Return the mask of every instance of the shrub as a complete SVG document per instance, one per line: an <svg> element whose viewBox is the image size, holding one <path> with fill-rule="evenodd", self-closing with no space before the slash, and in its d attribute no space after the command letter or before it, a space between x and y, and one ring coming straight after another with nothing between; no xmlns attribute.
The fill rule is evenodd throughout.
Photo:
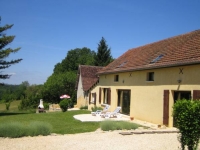
<svg viewBox="0 0 200 150"><path fill-rule="evenodd" d="M26 132L22 124L17 122L12 122L10 123L6 123L0 124L0 137L10 137L15 138L25 136L25 132Z"/></svg>
<svg viewBox="0 0 200 150"><path fill-rule="evenodd" d="M173 109L173 116L175 121L175 125L179 130L180 131L179 140L181 143L182 150L186 149L185 148L185 146L187 146L189 150L195 150L197 149L200 138L200 101L187 100L183 99L185 100L179 100L174 104Z"/></svg>
<svg viewBox="0 0 200 150"><path fill-rule="evenodd" d="M68 108L68 100L66 99L62 99L64 100L61 100L59 104L61 109L62 109L63 112L66 112Z"/></svg>
<svg viewBox="0 0 200 150"><path fill-rule="evenodd" d="M51 133L52 129L51 125L47 123L41 122L32 122L28 125L25 125L18 122L10 122L6 123L0 124L0 137L7 137L16 138L26 136L30 136L45 135L49 135Z"/></svg>
<svg viewBox="0 0 200 150"><path fill-rule="evenodd" d="M81 106L80 108L81 110L84 109L88 109L88 106Z"/></svg>
<svg viewBox="0 0 200 150"><path fill-rule="evenodd" d="M49 103L44 102L43 105L44 105L44 109L47 110L49 109Z"/></svg>
<svg viewBox="0 0 200 150"><path fill-rule="evenodd" d="M139 125L125 121L117 121L105 120L107 121L102 121L100 125L102 130L104 131L115 130L120 130L125 129L129 130L131 129L135 129L139 127Z"/></svg>
<svg viewBox="0 0 200 150"><path fill-rule="evenodd" d="M10 102L6 102L8 103L5 103L6 107L6 110L9 110L10 106Z"/></svg>
<svg viewBox="0 0 200 150"><path fill-rule="evenodd" d="M90 108L92 109L92 112L94 112L98 110L104 110L102 109L104 108L100 107L95 106L95 107Z"/></svg>
<svg viewBox="0 0 200 150"><path fill-rule="evenodd" d="M52 130L52 126L48 123L36 121L32 122L31 122L28 127L29 128L28 133L29 137L30 136L45 135L43 136L48 135L50 134Z"/></svg>

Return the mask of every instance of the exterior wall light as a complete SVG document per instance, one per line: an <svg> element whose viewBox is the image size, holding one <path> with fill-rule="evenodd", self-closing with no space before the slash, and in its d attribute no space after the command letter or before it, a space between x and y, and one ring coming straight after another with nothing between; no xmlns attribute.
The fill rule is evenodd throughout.
<svg viewBox="0 0 200 150"><path fill-rule="evenodd" d="M183 81L180 79L178 79L177 82L180 83Z"/></svg>

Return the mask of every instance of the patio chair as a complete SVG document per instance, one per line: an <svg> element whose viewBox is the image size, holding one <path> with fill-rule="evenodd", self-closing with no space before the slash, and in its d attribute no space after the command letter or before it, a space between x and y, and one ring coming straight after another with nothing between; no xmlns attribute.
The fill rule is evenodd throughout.
<svg viewBox="0 0 200 150"><path fill-rule="evenodd" d="M94 112L92 112L90 113L94 116L100 115L101 117L101 115L106 113L110 107L111 106L106 104L103 110L98 110Z"/></svg>
<svg viewBox="0 0 200 150"><path fill-rule="evenodd" d="M121 117L121 114L119 113L121 109L122 108L118 106L113 112L106 112L106 113L101 115L101 117L106 118L112 118L117 117L117 118Z"/></svg>

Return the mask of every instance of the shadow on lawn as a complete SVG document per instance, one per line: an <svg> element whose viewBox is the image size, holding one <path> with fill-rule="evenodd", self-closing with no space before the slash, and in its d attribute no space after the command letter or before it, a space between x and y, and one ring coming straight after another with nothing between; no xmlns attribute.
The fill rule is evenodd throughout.
<svg viewBox="0 0 200 150"><path fill-rule="evenodd" d="M0 112L0 116L5 116L18 115L26 114L30 114L30 112Z"/></svg>

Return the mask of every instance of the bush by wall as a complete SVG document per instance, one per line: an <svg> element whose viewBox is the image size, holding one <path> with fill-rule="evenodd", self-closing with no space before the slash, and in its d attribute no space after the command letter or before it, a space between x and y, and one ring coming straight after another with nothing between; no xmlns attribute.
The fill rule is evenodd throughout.
<svg viewBox="0 0 200 150"><path fill-rule="evenodd" d="M198 100L192 101L194 100L187 100L183 99L185 100L179 100L174 104L173 109L173 115L175 123L175 125L179 130L180 131L179 140L181 142L182 150L184 150L186 146L187 146L189 150L195 150L197 149L200 138L200 101Z"/></svg>
<svg viewBox="0 0 200 150"><path fill-rule="evenodd" d="M28 125L25 125L21 123L17 122L8 122L6 123L1 123L0 126L0 137L7 137L16 138L26 136L30 136L45 135L43 136L48 135L50 134L52 130L52 126L50 124L43 122L32 122Z"/></svg>
<svg viewBox="0 0 200 150"><path fill-rule="evenodd" d="M88 109L88 106L81 106L80 108L81 110L84 109Z"/></svg>
<svg viewBox="0 0 200 150"><path fill-rule="evenodd" d="M104 108L95 106L91 108L92 110L92 112L96 112L98 110L104 110L102 109Z"/></svg>

